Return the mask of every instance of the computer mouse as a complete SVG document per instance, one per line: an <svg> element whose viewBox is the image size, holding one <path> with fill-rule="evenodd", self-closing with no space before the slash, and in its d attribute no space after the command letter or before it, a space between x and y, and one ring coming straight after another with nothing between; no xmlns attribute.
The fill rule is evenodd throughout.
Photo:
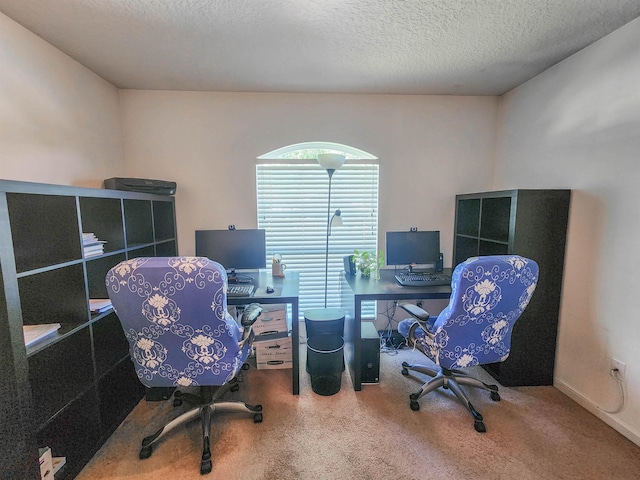
<svg viewBox="0 0 640 480"><path fill-rule="evenodd" d="M274 287L269 285L270 286L266 286L266 293L269 294L273 293L274 291Z"/></svg>

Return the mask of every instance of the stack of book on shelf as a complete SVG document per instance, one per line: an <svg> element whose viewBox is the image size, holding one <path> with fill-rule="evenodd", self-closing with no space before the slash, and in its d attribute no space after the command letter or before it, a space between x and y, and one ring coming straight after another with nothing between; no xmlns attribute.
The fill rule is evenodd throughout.
<svg viewBox="0 0 640 480"><path fill-rule="evenodd" d="M85 258L102 255L104 252L104 245L107 241L102 241L98 239L94 233L82 233L83 252Z"/></svg>
<svg viewBox="0 0 640 480"><path fill-rule="evenodd" d="M112 302L108 299L90 299L90 309L91 313L101 313L108 310L112 308Z"/></svg>

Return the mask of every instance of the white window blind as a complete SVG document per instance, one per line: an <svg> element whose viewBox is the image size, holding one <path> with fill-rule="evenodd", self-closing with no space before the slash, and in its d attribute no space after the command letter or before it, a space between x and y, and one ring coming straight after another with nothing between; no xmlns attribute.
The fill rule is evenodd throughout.
<svg viewBox="0 0 640 480"><path fill-rule="evenodd" d="M324 307L325 265L329 179L327 172L315 162L267 163L257 165L256 172L258 227L266 230L266 246L269 262L272 254L279 253L288 269L300 271L300 310L301 318L305 309ZM343 226L332 227L329 239L329 257L327 307L340 307L340 276L344 266L343 257L352 254L354 250L377 251L378 213L378 165L373 163L352 163L348 162L334 172L331 187L331 215L337 208L342 211ZM362 318L375 318L375 302L367 302L363 307Z"/></svg>

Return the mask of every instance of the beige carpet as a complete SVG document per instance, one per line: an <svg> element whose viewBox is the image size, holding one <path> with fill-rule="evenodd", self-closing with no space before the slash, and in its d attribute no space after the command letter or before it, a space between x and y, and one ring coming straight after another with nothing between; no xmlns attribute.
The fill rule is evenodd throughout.
<svg viewBox="0 0 640 480"><path fill-rule="evenodd" d="M398 355L382 354L381 381L380 385L364 385L361 392L353 392L347 371L343 374L341 391L325 398L312 392L309 377L302 367L300 396L291 396L290 371L245 371L240 392L231 394L231 398L241 398L249 403L261 403L264 408L264 423L254 424L252 418L239 414L226 414L215 418L212 433L213 472L205 478L230 480L343 479L536 479L640 479L640 448L552 387L501 388L502 402L492 402L487 393L468 389L472 402L484 416L488 432L481 434L474 431L472 418L449 391L433 393L422 399L420 412L410 411L407 395L422 383L400 374L401 361L424 361L418 352L402 349ZM199 423L193 423L179 428L157 446L151 458L143 461L138 459L139 444L143 436L152 433L176 413L169 402L148 403L143 400L80 474L78 480L113 479L172 480L201 478L199 471L201 448ZM476 373L487 381L492 379L479 368ZM304 361L304 344L300 350Z"/></svg>

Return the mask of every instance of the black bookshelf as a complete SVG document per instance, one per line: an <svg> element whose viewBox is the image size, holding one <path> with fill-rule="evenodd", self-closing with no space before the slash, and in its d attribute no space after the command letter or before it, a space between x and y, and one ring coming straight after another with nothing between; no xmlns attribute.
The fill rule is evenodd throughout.
<svg viewBox="0 0 640 480"><path fill-rule="evenodd" d="M5 453L0 461L0 470L11 479L39 479L38 447L50 446L54 456L65 456L68 462L56 476L56 480L73 479L144 395L144 389L136 376L128 354L128 346L113 309L94 315L89 308L89 298L107 298L104 278L108 270L120 261L141 256L177 256L174 197L130 192L0 180L0 277L3 287L0 292L0 401L3 423L1 444ZM61 327L56 334L28 348L23 343L22 326L59 322ZM85 259L82 241L82 232L91 232L104 242L103 253Z"/></svg>
<svg viewBox="0 0 640 480"><path fill-rule="evenodd" d="M539 266L539 280L536 290L528 307L514 326L510 356L503 362L483 366L487 371L504 386L552 385L555 363L556 343L564 264L566 238L571 190L509 190L460 195L456 196L456 211L453 254L454 266L472 256L502 254L518 254L535 260Z"/></svg>

